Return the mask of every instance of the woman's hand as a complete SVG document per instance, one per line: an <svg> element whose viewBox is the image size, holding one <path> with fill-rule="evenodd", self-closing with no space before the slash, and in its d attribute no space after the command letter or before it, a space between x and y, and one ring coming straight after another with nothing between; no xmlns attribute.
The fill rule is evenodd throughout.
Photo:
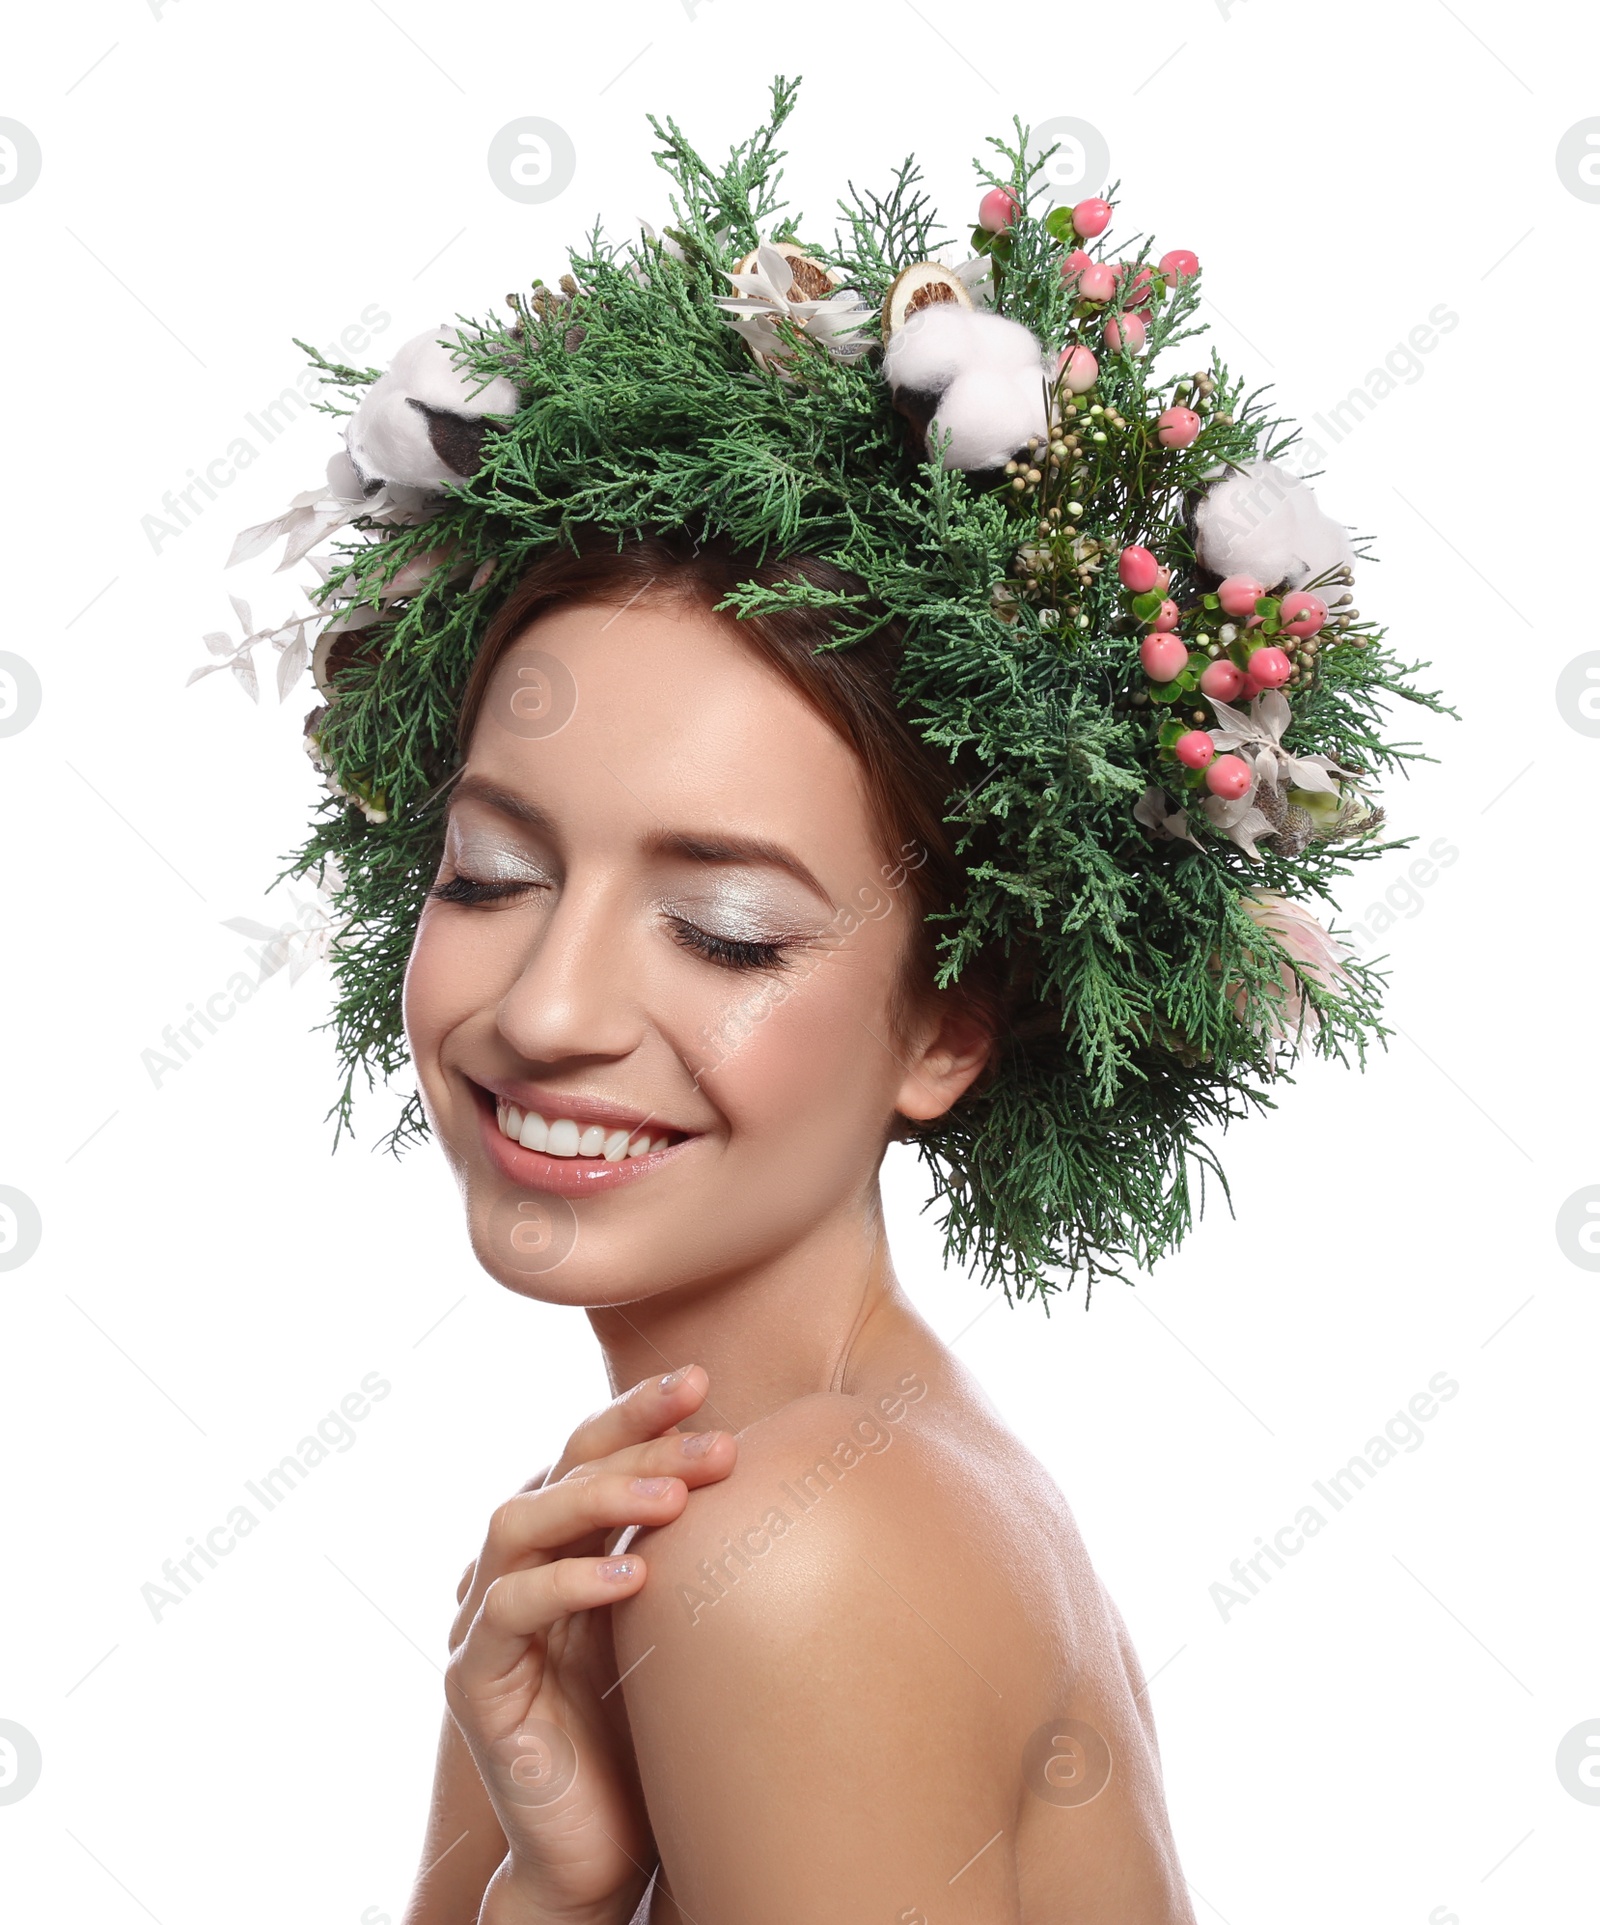
<svg viewBox="0 0 1600 1925"><path fill-rule="evenodd" d="M447 1706L464 1737L504 1834L508 1854L491 1886L493 1917L594 1921L594 1925L625 1925L645 1887L655 1856L618 1682L608 1605L643 1588L648 1572L637 1551L607 1555L608 1545L625 1527L664 1525L681 1515L693 1487L721 1480L733 1468L738 1445L726 1430L680 1435L672 1427L701 1407L710 1384L704 1369L694 1365L670 1378L649 1378L578 1427L540 1486L520 1492L495 1512L482 1550L465 1580L446 1677Z"/></svg>

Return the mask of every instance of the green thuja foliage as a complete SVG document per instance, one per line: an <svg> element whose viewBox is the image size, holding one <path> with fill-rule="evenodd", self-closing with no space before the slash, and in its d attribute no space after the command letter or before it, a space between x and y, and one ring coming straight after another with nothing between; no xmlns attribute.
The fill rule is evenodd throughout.
<svg viewBox="0 0 1600 1925"><path fill-rule="evenodd" d="M322 590L382 609L316 726L318 749L347 797L327 802L293 872L337 865L336 1042L346 1077L336 1113L347 1127L356 1077L387 1078L406 1062L399 1001L406 954L439 854L461 692L487 623L528 564L581 534L725 536L755 557L815 554L858 577L864 591L835 596L809 582L743 586L725 606L741 618L800 600L829 612L840 647L896 616L906 628L901 697L910 721L964 773L947 811L966 864L966 897L938 921L940 981L954 984L979 956L1004 957L1015 1007L994 1074L921 1138L954 1256L1019 1298L1153 1261L1181 1240L1210 1175L1226 1190L1211 1145L1230 1120L1271 1103L1288 955L1240 905L1247 890L1326 898L1335 879L1388 846L1369 835L1253 859L1193 813L1195 842L1156 838L1132 813L1147 789L1174 784L1160 729L1175 709L1147 687L1114 556L1126 542L1147 545L1175 571L1171 593L1188 606L1204 594L1186 513L1218 466L1284 453L1295 436L1214 359L1204 373L1205 430L1187 450L1161 447L1152 424L1174 389L1151 371L1160 354L1200 331L1195 281L1160 287L1143 353L1112 352L1059 264L1071 245L1019 122L980 180L1010 189L1021 211L1004 237L974 236L990 252L995 306L1055 347L1086 341L1102 360L1094 400L1127 427L1085 445L1038 488L944 469L895 411L881 374L877 308L898 272L942 244L910 159L883 194L848 188L831 248L782 212L779 135L795 104L797 82L775 80L768 123L714 170L671 121L651 123L673 191L665 235L610 243L598 226L569 255L561 288L536 283L507 320L463 321L463 365L484 380L508 374L522 394L516 414L490 423L480 468L420 527L360 522ZM763 239L795 238L866 298L868 355L849 361L797 330L786 372L760 367L715 300L732 290L726 272ZM1287 747L1374 776L1416 753L1383 733L1390 698L1436 706L1369 624L1331 640L1295 690ZM1379 975L1354 960L1336 993L1302 972L1303 1046L1357 1060L1381 1029ZM380 592L410 560L439 552L441 564L418 592L386 603ZM322 364L324 379L348 407L377 373ZM1069 496L1079 500L1072 539L1038 532ZM414 1099L395 1139L423 1129Z"/></svg>

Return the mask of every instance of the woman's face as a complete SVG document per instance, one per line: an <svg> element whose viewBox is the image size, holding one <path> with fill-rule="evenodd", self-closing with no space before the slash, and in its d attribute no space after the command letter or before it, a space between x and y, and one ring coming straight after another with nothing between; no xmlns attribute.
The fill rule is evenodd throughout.
<svg viewBox="0 0 1600 1925"><path fill-rule="evenodd" d="M941 1115L977 1071L950 1051L935 1016L907 1040L890 1033L891 997L918 911L906 879L921 853L883 848L852 751L798 694L712 615L636 605L565 607L538 618L499 661L452 797L443 863L417 932L406 983L406 1026L429 1114L463 1187L477 1257L502 1284L546 1300L599 1305L733 1272L780 1254L822 1225L872 1208L878 1163L894 1115Z"/></svg>

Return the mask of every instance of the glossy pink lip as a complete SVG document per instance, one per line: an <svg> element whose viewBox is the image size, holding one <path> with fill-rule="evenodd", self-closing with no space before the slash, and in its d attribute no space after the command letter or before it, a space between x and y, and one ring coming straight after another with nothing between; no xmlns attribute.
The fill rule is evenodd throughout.
<svg viewBox="0 0 1600 1925"><path fill-rule="evenodd" d="M495 1101L502 1093L497 1085L474 1085L483 1144L493 1164L518 1188L567 1197L587 1197L634 1182L687 1151L698 1138L688 1136L662 1150L608 1164L597 1159L555 1157L514 1144L499 1128ZM571 1106L575 1099L565 1099L566 1108L550 1099L550 1115L568 1115L575 1121L614 1122L614 1127L626 1127L620 1113L594 1114L599 1105L588 1104L582 1110ZM534 1102L519 1107L540 1107Z"/></svg>
<svg viewBox="0 0 1600 1925"><path fill-rule="evenodd" d="M566 1093L526 1081L507 1078L484 1078L476 1086L491 1093L497 1100L514 1105L525 1112L531 1109L548 1120L564 1117L584 1125L597 1124L612 1130L625 1127L633 1135L647 1128L652 1135L691 1135L695 1132L685 1130L654 1112L648 1112L575 1093Z"/></svg>

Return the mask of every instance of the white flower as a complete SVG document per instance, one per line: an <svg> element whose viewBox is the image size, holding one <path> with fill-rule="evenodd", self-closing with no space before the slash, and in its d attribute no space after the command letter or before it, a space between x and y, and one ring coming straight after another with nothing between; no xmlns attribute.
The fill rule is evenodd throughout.
<svg viewBox="0 0 1600 1925"><path fill-rule="evenodd" d="M428 490L383 484L364 485L347 452L341 450L328 460L324 487L307 490L295 496L287 512L240 532L229 555L227 567L255 557L281 536L288 536L278 572L293 565L340 527L362 517L382 523L413 525L429 519L442 504L436 493Z"/></svg>
<svg viewBox="0 0 1600 1925"><path fill-rule="evenodd" d="M1274 833L1274 824L1254 803L1253 792L1234 801L1208 794L1203 805L1211 825L1240 847L1253 860L1261 860L1256 844L1261 837Z"/></svg>
<svg viewBox="0 0 1600 1925"><path fill-rule="evenodd" d="M1248 714L1212 697L1207 697L1221 724L1208 732L1218 752L1237 752L1252 768L1253 784L1245 796L1231 801L1212 794L1204 804L1209 821L1254 860L1260 859L1256 841L1278 831L1284 820L1285 789L1290 785L1307 792L1339 794L1338 779L1352 783L1356 776L1322 754L1298 755L1285 751L1280 741L1293 714L1289 703L1279 690L1266 690L1254 698Z"/></svg>
<svg viewBox="0 0 1600 1925"><path fill-rule="evenodd" d="M681 262L687 258L681 245L668 233L658 241L661 249L675 259ZM648 242L657 243L658 239L654 225L641 217L636 217L640 228ZM647 278L642 272L636 270L638 278L642 281ZM727 233L727 228L721 230L719 238Z"/></svg>
<svg viewBox="0 0 1600 1925"><path fill-rule="evenodd" d="M992 260L988 254L975 254L949 271L965 286L969 294L979 306L992 306L995 292L992 277Z"/></svg>
<svg viewBox="0 0 1600 1925"><path fill-rule="evenodd" d="M1321 512L1312 490L1283 463L1259 459L1231 470L1215 470L1222 477L1207 491L1195 510L1195 549L1202 566L1222 578L1239 573L1252 577L1266 589L1295 589L1354 563L1355 555L1346 529Z"/></svg>
<svg viewBox="0 0 1600 1925"><path fill-rule="evenodd" d="M396 352L386 373L368 389L345 427L346 447L359 477L401 487L437 491L470 475L475 469L484 416L514 414L521 398L512 380L503 376L485 382L457 366L457 349L468 344L458 329L442 325L409 339Z"/></svg>
<svg viewBox="0 0 1600 1925"><path fill-rule="evenodd" d="M303 902L291 892L297 917L275 928L248 918L225 918L223 926L270 946L260 959L263 979L288 964L291 988L315 963L326 960L344 924L333 919L324 904L330 900L339 882L336 874L331 881L325 874L317 888L322 901Z"/></svg>
<svg viewBox="0 0 1600 1925"><path fill-rule="evenodd" d="M688 256L680 243L668 232L658 239L654 225L640 217L636 217L640 229L648 242L659 246L661 250L680 262L687 262ZM636 259L630 265L629 272L640 285L648 285L650 276L642 262ZM726 224L713 233L712 242L719 249L732 231L731 224Z"/></svg>
<svg viewBox="0 0 1600 1925"><path fill-rule="evenodd" d="M1174 839L1186 841L1198 849L1201 845L1189 829L1187 811L1177 805L1162 788L1152 786L1147 788L1132 810L1134 818L1151 831L1158 840Z"/></svg>
<svg viewBox="0 0 1600 1925"><path fill-rule="evenodd" d="M795 378L783 364L793 358L793 346L778 333L778 320L787 319L809 336L822 342L836 359L851 363L866 353L873 344L870 334L857 331L874 311L858 293L841 285L843 277L835 268L820 268L821 276L835 291L826 297L807 297L797 290L797 283L814 283L819 267L806 261L798 263L769 243L762 242L747 270L727 274L738 294L716 300L729 323L742 335L760 367L772 367L787 380Z"/></svg>
<svg viewBox="0 0 1600 1925"><path fill-rule="evenodd" d="M1353 782L1355 773L1344 770L1323 754L1295 755L1282 748L1281 739L1293 715L1290 704L1280 691L1271 688L1255 696L1248 714L1213 697L1207 697L1221 725L1208 732L1218 752L1238 752L1251 764L1258 782L1276 790L1284 776L1299 789L1325 793L1338 793L1336 777Z"/></svg>
<svg viewBox="0 0 1600 1925"><path fill-rule="evenodd" d="M236 642L223 631L207 633L202 638L216 659L195 669L186 680L186 686L222 669L230 669L254 702L259 700L259 690L252 650L259 644L270 643L280 654L276 678L281 702L304 670L310 655L305 633L307 626L322 619L318 611L290 618L276 628L253 629L249 605L237 596L229 596L243 630L243 640Z"/></svg>

